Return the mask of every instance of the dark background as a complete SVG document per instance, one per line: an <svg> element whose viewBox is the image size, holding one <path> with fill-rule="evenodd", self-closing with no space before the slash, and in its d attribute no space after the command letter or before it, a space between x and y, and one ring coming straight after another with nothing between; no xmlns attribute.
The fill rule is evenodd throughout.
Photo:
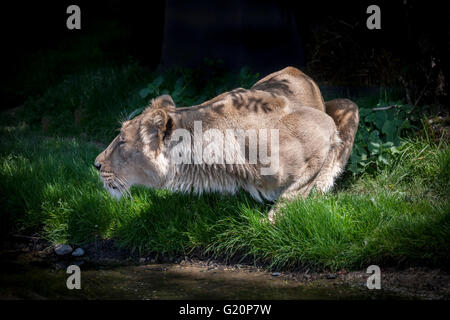
<svg viewBox="0 0 450 320"><path fill-rule="evenodd" d="M135 58L145 69L168 68L175 66L196 66L206 59L221 59L224 68L235 71L246 65L262 76L289 65L299 67L319 82L334 85L401 86L408 94L410 102L446 103L448 83L449 27L448 22L449 6L447 2L401 0L383 1L273 1L207 1L203 0L183 1L179 0L155 1L83 1L67 1L3 2L1 7L2 75L2 108L14 107L23 102L29 91L39 95L39 91L18 90L29 65L38 54L58 48L69 51L79 38L104 30L100 34L101 50L106 53L102 58L112 63L119 63ZM67 30L66 25L66 7L75 3L81 7L81 30ZM366 26L367 6L377 4L381 9L381 30L368 30ZM55 78L72 70L69 62L55 71Z"/></svg>

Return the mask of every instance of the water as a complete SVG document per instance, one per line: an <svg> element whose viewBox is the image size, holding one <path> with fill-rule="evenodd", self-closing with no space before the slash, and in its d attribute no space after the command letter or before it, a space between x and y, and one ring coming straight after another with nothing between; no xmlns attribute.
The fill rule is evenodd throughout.
<svg viewBox="0 0 450 320"><path fill-rule="evenodd" d="M401 296L382 291L369 290L362 285L352 286L338 281L325 279L306 282L280 277L274 277L269 272L245 269L236 269L232 267L219 268L197 265L165 264L131 265L126 266L102 265L87 263L80 265L81 273L81 290L68 290L66 284L67 279L70 275L66 273L66 268L71 262L63 263L36 258L30 254L3 254L0 263L0 299L137 299L141 300L170 299L295 299L379 299L402 298Z"/></svg>

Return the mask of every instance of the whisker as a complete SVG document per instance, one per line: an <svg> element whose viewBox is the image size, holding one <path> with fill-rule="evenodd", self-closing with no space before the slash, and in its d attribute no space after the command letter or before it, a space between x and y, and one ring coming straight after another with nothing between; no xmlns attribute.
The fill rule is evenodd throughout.
<svg viewBox="0 0 450 320"><path fill-rule="evenodd" d="M128 182L126 178L124 177L118 177L119 181L121 181L123 186L124 191L125 191L129 198L133 199L133 196L132 198L130 190L131 189L127 188L128 184Z"/></svg>
<svg viewBox="0 0 450 320"><path fill-rule="evenodd" d="M133 200L133 198L130 191L128 187L129 185L128 181L125 177L116 175L114 172L105 170L100 173L100 175L101 179L105 188L114 190L118 191L121 195L131 199Z"/></svg>
<svg viewBox="0 0 450 320"><path fill-rule="evenodd" d="M128 184L127 183L125 178L120 176L116 176L116 178L121 185L122 193L123 193L127 196L132 199L132 197L131 193L127 187Z"/></svg>

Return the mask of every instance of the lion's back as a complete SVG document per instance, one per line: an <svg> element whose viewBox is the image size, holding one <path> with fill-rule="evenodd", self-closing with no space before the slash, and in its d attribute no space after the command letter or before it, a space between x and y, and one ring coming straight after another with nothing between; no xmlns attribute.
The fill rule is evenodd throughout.
<svg viewBox="0 0 450 320"><path fill-rule="evenodd" d="M265 91L274 94L286 97L293 105L306 106L325 112L325 107L323 99L317 84L309 77L297 68L291 67L287 67L279 71L271 74L258 81L252 88L252 89Z"/></svg>

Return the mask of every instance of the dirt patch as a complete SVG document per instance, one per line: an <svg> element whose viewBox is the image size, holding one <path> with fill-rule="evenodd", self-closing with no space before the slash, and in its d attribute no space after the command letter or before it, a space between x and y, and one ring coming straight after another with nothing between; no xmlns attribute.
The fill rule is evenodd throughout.
<svg viewBox="0 0 450 320"><path fill-rule="evenodd" d="M293 299L299 287L310 288L302 293L302 297L321 298L323 294L332 299L339 299L339 295L334 295L341 291L347 294L340 298L351 298L398 299L450 299L450 275L448 271L434 268L418 267L402 268L381 268L381 284L382 290L368 290L366 285L367 279L370 275L364 270L351 271L343 270L333 273L325 271L320 272L311 270L267 270L266 266L251 264L247 262L225 261L202 256L200 251L194 252L188 256L170 256L157 255L141 256L127 249L118 247L113 240L99 240L90 244L83 246L85 253L82 257L74 257L70 255L62 256L56 255L51 244L38 237L16 236L2 242L0 257L6 266L12 258L21 255L28 261L32 261L35 265L44 264L55 269L64 269L70 264L84 265L84 269L107 270L113 271L117 268L123 268L120 274L132 273L137 277L142 267L146 270L164 270L167 277L174 277L191 285L197 281L211 284L210 291L215 288L211 283L220 283L220 286L228 286L233 282L236 287L240 280L252 288L258 287L260 292L264 283L270 287L274 285L289 291L281 293L278 298L283 299ZM199 288L197 296L202 297L203 292ZM171 295L180 294L169 290ZM242 291L247 290L244 285Z"/></svg>

